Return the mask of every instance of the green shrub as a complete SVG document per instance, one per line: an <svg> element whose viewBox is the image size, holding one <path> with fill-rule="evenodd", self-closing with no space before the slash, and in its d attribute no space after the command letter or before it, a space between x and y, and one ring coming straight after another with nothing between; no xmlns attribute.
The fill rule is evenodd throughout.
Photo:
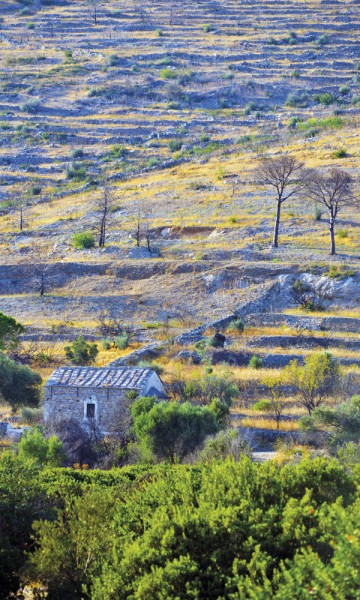
<svg viewBox="0 0 360 600"><path fill-rule="evenodd" d="M172 80L177 79L179 75L178 71L174 70L170 68L164 68L166 69L162 69L160 73L161 78L167 80Z"/></svg>
<svg viewBox="0 0 360 600"><path fill-rule="evenodd" d="M297 128L302 131L306 131L315 127L318 129L320 128L329 129L339 129L344 125L344 120L338 116L334 115L334 116L323 118L325 119L310 118L303 122L300 118L297 124Z"/></svg>
<svg viewBox="0 0 360 600"><path fill-rule="evenodd" d="M67 166L67 178L76 182L85 180L87 179L87 175L85 166L82 166L81 164L74 162Z"/></svg>
<svg viewBox="0 0 360 600"><path fill-rule="evenodd" d="M119 336L118 336L114 339L114 343L117 349L118 348L119 350L123 350L127 348L129 344L129 338L128 334L125 333Z"/></svg>
<svg viewBox="0 0 360 600"><path fill-rule="evenodd" d="M259 108L258 104L254 102L250 102L248 103L247 103L244 109L244 115L248 115L255 111Z"/></svg>
<svg viewBox="0 0 360 600"><path fill-rule="evenodd" d="M342 95L347 95L350 91L350 87L347 85L343 85L339 87L339 93Z"/></svg>
<svg viewBox="0 0 360 600"><path fill-rule="evenodd" d="M316 206L314 212L314 217L315 221L321 221L323 213L322 208L320 206Z"/></svg>
<svg viewBox="0 0 360 600"><path fill-rule="evenodd" d="M337 236L342 239L347 238L348 238L348 230L346 229L339 229L337 233Z"/></svg>
<svg viewBox="0 0 360 600"><path fill-rule="evenodd" d="M41 103L39 99L32 99L20 105L20 109L25 112L31 113L33 114L39 112L39 111L41 107Z"/></svg>
<svg viewBox="0 0 360 600"><path fill-rule="evenodd" d="M83 158L85 153L84 154L84 150L82 148L78 148L73 150L71 155L73 159L76 159Z"/></svg>
<svg viewBox="0 0 360 600"><path fill-rule="evenodd" d="M325 45L329 43L329 36L325 34L323 34L316 40L317 45L321 46Z"/></svg>
<svg viewBox="0 0 360 600"><path fill-rule="evenodd" d="M264 399L257 402L252 406L253 410L257 412L271 412L272 410L272 403L270 400Z"/></svg>
<svg viewBox="0 0 360 600"><path fill-rule="evenodd" d="M34 184L36 185L31 186L29 190L29 193L34 196L40 195L42 190L42 187L38 185Z"/></svg>
<svg viewBox="0 0 360 600"><path fill-rule="evenodd" d="M21 420L22 422L32 426L40 424L43 420L43 412L44 414L43 408L38 408L24 407L21 411Z"/></svg>
<svg viewBox="0 0 360 600"><path fill-rule="evenodd" d="M180 151L182 147L183 143L182 140L170 140L170 143L169 141L168 146L171 152L173 152Z"/></svg>
<svg viewBox="0 0 360 600"><path fill-rule="evenodd" d="M93 235L90 231L83 231L85 232L80 232L73 235L72 239L72 243L75 248L79 250L84 249L89 249L94 247L95 245L95 239Z"/></svg>
<svg viewBox="0 0 360 600"><path fill-rule="evenodd" d="M236 318L231 322L227 328L227 331L232 332L242 333L244 331L245 327L243 320L240 318Z"/></svg>
<svg viewBox="0 0 360 600"><path fill-rule="evenodd" d="M18 364L0 352L0 396L2 400L9 404L13 410L21 406L28 406L37 407L40 399L40 389L41 379L40 375L35 372L27 366Z"/></svg>
<svg viewBox="0 0 360 600"><path fill-rule="evenodd" d="M215 28L212 24L207 24L203 25L203 31L206 33L212 32L216 29Z"/></svg>
<svg viewBox="0 0 360 600"><path fill-rule="evenodd" d="M249 361L248 365L249 367L254 369L258 369L262 368L263 364L263 360L259 357L255 355L253 355Z"/></svg>
<svg viewBox="0 0 360 600"><path fill-rule="evenodd" d="M288 95L286 100L286 104L289 106L293 107L306 108L309 104L309 97L307 93L298 91L299 92L293 92Z"/></svg>
<svg viewBox="0 0 360 600"><path fill-rule="evenodd" d="M160 29L156 29L156 32L155 32L157 36L158 37L162 37L163 35L163 31Z"/></svg>
<svg viewBox="0 0 360 600"><path fill-rule="evenodd" d="M354 277L355 273L354 269L349 269L345 267L341 266L339 267L335 265L331 265L327 273L325 273L326 276L334 279L341 280L351 277Z"/></svg>
<svg viewBox="0 0 360 600"><path fill-rule="evenodd" d="M104 339L101 341L101 345L103 349L104 350L108 350L110 349L112 345L112 341L109 339Z"/></svg>
<svg viewBox="0 0 360 600"><path fill-rule="evenodd" d="M1 312L0 313L0 352L4 350L9 350L14 349L20 344L19 335L25 332L24 326L18 322L12 317L8 316Z"/></svg>
<svg viewBox="0 0 360 600"><path fill-rule="evenodd" d="M109 158L114 159L116 159L125 158L128 153L128 151L124 146L116 144L111 147L109 151Z"/></svg>
<svg viewBox="0 0 360 600"><path fill-rule="evenodd" d="M335 151L331 153L332 158L344 158L348 156L348 155L345 149L342 148Z"/></svg>
<svg viewBox="0 0 360 600"><path fill-rule="evenodd" d="M66 358L68 359L75 365L85 366L86 365L90 365L94 363L96 359L98 353L98 349L96 344L86 341L83 336L79 336L72 344L64 347Z"/></svg>
<svg viewBox="0 0 360 600"><path fill-rule="evenodd" d="M116 66L119 64L120 60L119 56L115 54L113 54L109 56L108 63L106 64L111 67Z"/></svg>
<svg viewBox="0 0 360 600"><path fill-rule="evenodd" d="M325 106L328 106L336 102L336 98L333 94L329 93L325 93L321 94L315 94L314 96L314 100Z"/></svg>
<svg viewBox="0 0 360 600"><path fill-rule="evenodd" d="M52 436L46 439L38 429L33 429L35 430L26 432L22 437L18 445L18 456L20 461L25 461L29 460L35 462L40 466L58 467L61 466L65 459L65 452L61 441L56 436Z"/></svg>
<svg viewBox="0 0 360 600"><path fill-rule="evenodd" d="M157 403L155 398L138 398L134 403L131 410L133 419L133 430L139 442L150 454L154 454L157 458L173 463L183 460L185 456L191 453L202 443L206 436L215 434L218 430L215 414L210 408L192 405L188 402L183 403L162 401Z"/></svg>

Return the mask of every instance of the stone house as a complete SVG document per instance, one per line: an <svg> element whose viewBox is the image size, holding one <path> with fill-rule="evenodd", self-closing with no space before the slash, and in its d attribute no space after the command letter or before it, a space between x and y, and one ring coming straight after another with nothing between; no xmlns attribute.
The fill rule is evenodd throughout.
<svg viewBox="0 0 360 600"><path fill-rule="evenodd" d="M162 382L156 373L151 368L127 367L129 366L96 368L94 367L62 367L55 370L45 384L44 405L44 422L72 419L85 423L95 422L104 433L114 430L114 425L121 423L121 419L126 417L128 404L125 396L126 392L135 391L141 396L155 396L159 398L166 398Z"/></svg>

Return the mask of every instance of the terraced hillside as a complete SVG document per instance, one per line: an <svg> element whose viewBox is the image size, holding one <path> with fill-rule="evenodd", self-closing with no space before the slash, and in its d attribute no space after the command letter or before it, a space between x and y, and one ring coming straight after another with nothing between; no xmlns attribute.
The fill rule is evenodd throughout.
<svg viewBox="0 0 360 600"><path fill-rule="evenodd" d="M0 28L1 89L0 94L0 181L1 309L33 327L34 335L50 333L67 323L66 335L94 334L98 315L103 310L145 330L144 339L155 336L160 326L170 323L173 334L227 315L272 284L281 274L296 274L320 264L323 273L328 269L328 234L324 215L315 221L313 205L299 197L284 205L280 249L270 249L275 207L270 191L259 184L255 163L261 154L292 153L309 167L342 167L357 177L359 160L360 50L358 39L360 12L358 3L200 1L196 2L97 2L97 17L86 2L20 3L3 0ZM338 257L330 259L357 273L360 215L350 209L340 215L337 235ZM72 244L73 234L92 229L97 239L98 205L106 175L112 199L105 247L79 251ZM136 228L140 225L146 234L136 247ZM46 280L45 295L38 295L40 277Z"/></svg>

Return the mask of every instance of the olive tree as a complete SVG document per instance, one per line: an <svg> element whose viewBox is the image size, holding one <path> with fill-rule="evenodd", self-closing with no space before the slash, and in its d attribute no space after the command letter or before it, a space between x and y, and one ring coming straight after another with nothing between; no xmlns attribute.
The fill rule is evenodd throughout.
<svg viewBox="0 0 360 600"><path fill-rule="evenodd" d="M331 357L328 353L316 353L306 357L304 365L300 365L297 360L293 360L283 371L285 381L296 388L299 394L300 400L300 404L307 410L309 415L325 401L326 397L330 396L335 390L340 380L340 371L338 362Z"/></svg>

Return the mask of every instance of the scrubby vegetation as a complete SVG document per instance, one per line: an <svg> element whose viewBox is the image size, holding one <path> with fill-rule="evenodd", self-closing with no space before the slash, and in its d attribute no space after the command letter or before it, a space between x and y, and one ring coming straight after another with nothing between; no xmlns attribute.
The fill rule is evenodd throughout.
<svg viewBox="0 0 360 600"><path fill-rule="evenodd" d="M360 73L355 36L360 24L357 2L191 2L100 0L61 2L56 0L6 1L0 17L0 136L0 598L92 599L250 599L359 599L358 558L359 498L360 275L359 148ZM43 385L55 367L104 367L110 364L154 370L162 379L166 397L140 397L131 390L105 433L96 417L44 419Z"/></svg>

